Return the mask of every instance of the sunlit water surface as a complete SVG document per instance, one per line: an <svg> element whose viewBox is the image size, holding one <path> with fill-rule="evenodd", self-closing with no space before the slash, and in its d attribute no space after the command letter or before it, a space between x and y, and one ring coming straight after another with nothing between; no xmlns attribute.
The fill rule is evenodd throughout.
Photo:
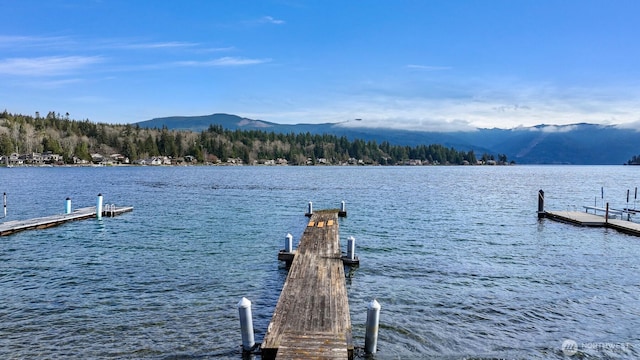
<svg viewBox="0 0 640 360"><path fill-rule="evenodd" d="M243 296L252 300L256 341L261 342L288 271L275 259L288 231L298 240L307 221L304 215L308 201L314 201L314 209L337 208L344 199L349 215L339 223L344 249L347 236L355 236L361 264L357 269L347 269L347 285L355 346L363 347L367 304L374 298L382 305L377 359L437 358L446 359L481 358L566 359L561 343L569 338L579 344L577 357L610 358L640 358L640 239L610 230L577 227L536 218L538 189L545 189L547 209L564 210L602 203L601 190L614 207L626 206L626 192L640 186L640 167L516 166L511 167L168 167L92 168L0 168L0 192L8 192L8 220L24 219L64 212L64 199L71 196L74 208L95 205L97 193L102 193L106 203L134 206L134 211L116 218L79 221L44 230L32 230L0 238L0 358L143 358L242 358L237 303Z"/></svg>

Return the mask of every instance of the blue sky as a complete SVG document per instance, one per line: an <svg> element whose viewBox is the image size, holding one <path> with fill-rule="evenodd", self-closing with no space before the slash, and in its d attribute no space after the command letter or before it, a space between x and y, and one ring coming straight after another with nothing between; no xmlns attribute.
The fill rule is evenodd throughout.
<svg viewBox="0 0 640 360"><path fill-rule="evenodd" d="M69 113L71 118L111 123L132 123L158 117L178 115L202 115L221 112L281 123L349 122L367 126L436 130L530 126L544 123L558 125L583 122L640 127L640 1L541 0L413 1L391 0L351 1L304 1L292 0L236 1L52 0L0 0L0 107L15 113Z"/></svg>

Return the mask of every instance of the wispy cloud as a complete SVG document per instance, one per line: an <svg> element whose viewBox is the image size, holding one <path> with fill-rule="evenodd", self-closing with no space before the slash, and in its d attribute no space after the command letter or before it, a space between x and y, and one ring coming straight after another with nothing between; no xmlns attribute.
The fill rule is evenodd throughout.
<svg viewBox="0 0 640 360"><path fill-rule="evenodd" d="M263 17L251 19L249 20L243 21L235 25L239 25L252 27L266 25L281 25L285 24L285 21L280 19L275 18L271 16L263 16Z"/></svg>
<svg viewBox="0 0 640 360"><path fill-rule="evenodd" d="M280 25L285 24L285 21L283 20L277 19L271 16L264 16L257 22L262 23Z"/></svg>
<svg viewBox="0 0 640 360"><path fill-rule="evenodd" d="M27 58L12 58L0 60L0 74L23 76L54 76L68 74L80 69L85 68L90 65L103 62L103 58L99 56L51 56L47 57Z"/></svg>
<svg viewBox="0 0 640 360"><path fill-rule="evenodd" d="M434 66L426 65L410 64L405 66L410 69L412 69L426 71L439 71L450 70L453 68L446 66Z"/></svg>
<svg viewBox="0 0 640 360"><path fill-rule="evenodd" d="M253 59L249 58L227 57L223 57L215 59L202 61L181 61L174 63L180 66L203 67L226 67L241 66L256 65L270 62L272 59Z"/></svg>
<svg viewBox="0 0 640 360"><path fill-rule="evenodd" d="M32 88L39 89L58 89L66 87L71 85L75 85L83 82L86 80L79 78L70 78L68 79L59 79L42 81L41 79L26 82L22 82L23 85L28 86Z"/></svg>
<svg viewBox="0 0 640 360"><path fill-rule="evenodd" d="M634 130L638 132L640 132L640 120L634 120L636 121L631 121L629 122L616 125L615 126L619 128L625 129L629 129Z"/></svg>
<svg viewBox="0 0 640 360"><path fill-rule="evenodd" d="M160 42L140 43L136 43L124 44L120 45L121 48L130 49L138 49L142 50L151 49L164 49L187 48L192 48L197 47L201 44L196 43L186 42L169 41L171 42Z"/></svg>
<svg viewBox="0 0 640 360"><path fill-rule="evenodd" d="M502 105L493 107L493 109L499 112L519 111L526 110L531 110L531 106L515 104L513 105Z"/></svg>
<svg viewBox="0 0 640 360"><path fill-rule="evenodd" d="M203 53L222 52L229 52L237 50L236 47L232 46L228 46L230 47L218 47L204 48L199 50L199 52Z"/></svg>
<svg viewBox="0 0 640 360"><path fill-rule="evenodd" d="M35 36L24 36L4 35L0 35L0 48L9 48L13 49L26 48L56 48L67 47L76 43L71 38L61 36L57 37Z"/></svg>

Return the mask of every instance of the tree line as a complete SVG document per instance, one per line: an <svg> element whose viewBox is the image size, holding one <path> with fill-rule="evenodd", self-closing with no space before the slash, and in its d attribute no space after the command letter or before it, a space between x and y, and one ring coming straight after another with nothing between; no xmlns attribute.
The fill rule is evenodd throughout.
<svg viewBox="0 0 640 360"><path fill-rule="evenodd" d="M640 165L640 155L634 155L632 158L627 161L627 164L630 165Z"/></svg>
<svg viewBox="0 0 640 360"><path fill-rule="evenodd" d="M385 140L379 144L375 141L353 140L328 134L292 133L277 133L254 130L228 130L219 125L213 125L201 132L152 128L142 128L137 125L94 123L88 120L71 120L68 113L63 116L52 111L43 116L32 116L9 113L5 110L0 116L0 155L40 153L51 152L62 156L65 163L72 163L74 158L91 161L91 154L98 153L102 155L121 154L132 161L158 156L177 158L192 156L199 162L225 162L229 159L239 159L245 164L253 164L273 159L283 159L293 165L316 164L320 163L335 164L356 161L362 164L397 165L419 160L424 163L437 164L477 164L477 159L473 150L461 151L436 144L412 146L393 145ZM493 155L483 154L481 160L495 160ZM497 160L506 163L506 155L500 154Z"/></svg>

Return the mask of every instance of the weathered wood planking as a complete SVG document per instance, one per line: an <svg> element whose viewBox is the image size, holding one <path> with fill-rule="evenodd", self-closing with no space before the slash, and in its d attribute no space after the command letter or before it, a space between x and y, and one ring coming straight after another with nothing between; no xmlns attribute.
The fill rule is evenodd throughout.
<svg viewBox="0 0 640 360"><path fill-rule="evenodd" d="M60 214L25 220L18 220L0 223L0 236L6 236L20 231L32 229L43 229L59 225L67 222L86 219L96 217L96 207L84 207L76 210L69 214ZM103 216L107 216L112 217L127 212L132 211L134 207L110 207L109 210L103 210Z"/></svg>
<svg viewBox="0 0 640 360"><path fill-rule="evenodd" d="M347 293L339 239L338 210L314 212L304 232L281 293L262 345L262 359L298 359L303 358L326 359L351 359L353 355L353 346Z"/></svg>

